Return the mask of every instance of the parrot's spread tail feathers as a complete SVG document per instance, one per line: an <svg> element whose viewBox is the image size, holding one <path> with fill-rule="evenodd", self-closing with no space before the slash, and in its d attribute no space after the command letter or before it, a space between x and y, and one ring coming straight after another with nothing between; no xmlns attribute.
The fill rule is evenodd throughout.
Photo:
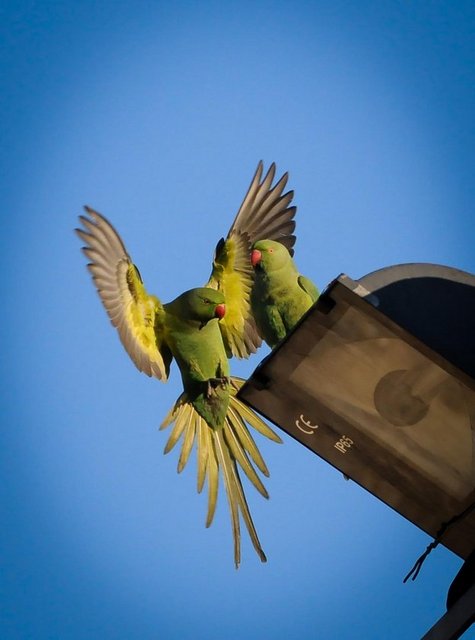
<svg viewBox="0 0 475 640"><path fill-rule="evenodd" d="M243 379L231 378L230 391L230 405L222 428L212 429L190 403L185 392L181 395L161 425L161 429L174 424L165 448L167 454L182 437L181 449L178 462L178 472L182 471L188 461L191 450L195 441L197 449L197 485L198 493L202 491L206 478L208 486L208 507L206 521L206 527L211 526L216 508L220 471L229 504L234 542L234 559L237 568L240 563L240 516L242 517L251 538L254 547L262 562L266 562L266 557L263 551L249 510L239 472L239 467L262 496L268 499L268 493L257 473L255 466L267 477L269 472L246 423L263 435L276 442L282 442L278 435L250 409L234 396L243 383Z"/></svg>

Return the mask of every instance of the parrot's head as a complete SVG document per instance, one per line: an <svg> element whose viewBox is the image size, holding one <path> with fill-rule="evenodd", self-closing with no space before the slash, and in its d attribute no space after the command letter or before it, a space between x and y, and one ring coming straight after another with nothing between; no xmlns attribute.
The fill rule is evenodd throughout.
<svg viewBox="0 0 475 640"><path fill-rule="evenodd" d="M226 311L224 295L219 291L209 288L196 288L183 293L179 299L183 314L190 320L197 320L203 325L215 318L222 319Z"/></svg>
<svg viewBox="0 0 475 640"><path fill-rule="evenodd" d="M261 269L267 272L273 269L284 267L289 261L291 257L286 247L279 242L271 240L260 240L253 244L251 255L251 264L256 269Z"/></svg>

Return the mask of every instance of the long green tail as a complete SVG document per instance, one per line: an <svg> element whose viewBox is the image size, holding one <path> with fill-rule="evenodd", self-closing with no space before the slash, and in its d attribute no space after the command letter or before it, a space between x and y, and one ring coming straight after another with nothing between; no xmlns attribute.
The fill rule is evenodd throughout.
<svg viewBox="0 0 475 640"><path fill-rule="evenodd" d="M178 474L185 468L195 441L197 450L197 489L200 494L207 478L208 490L208 508L205 526L210 527L214 517L217 501L220 469L225 488L230 510L234 542L234 558L237 569L241 560L240 537L240 515L243 519L254 547L262 562L266 562L266 557L260 543L249 509L239 473L239 468L243 471L261 495L268 499L268 494L256 471L256 467L268 478L269 472L247 425L275 442L282 443L280 437L257 415L237 398L236 393L245 381L232 377L230 401L224 425L219 429L212 429L188 400L186 393L182 394L159 428L163 429L174 424L164 451L168 453L182 437L181 449L178 462Z"/></svg>

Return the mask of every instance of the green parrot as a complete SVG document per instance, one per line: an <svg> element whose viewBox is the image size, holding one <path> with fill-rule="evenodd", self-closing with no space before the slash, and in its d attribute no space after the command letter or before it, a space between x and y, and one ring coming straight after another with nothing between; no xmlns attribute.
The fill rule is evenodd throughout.
<svg viewBox="0 0 475 640"><path fill-rule="evenodd" d="M228 357L247 357L261 345L261 339L251 311L250 300L254 274L249 258L252 244L262 237L273 237L289 251L295 242L295 207L289 206L294 192L283 193L287 180L287 173L273 186L275 164L262 179L263 166L260 162L246 195L226 238L219 241L216 247L211 275L205 286L187 291L165 305L157 297L147 293L140 274L129 255L118 233L106 218L89 207L84 207L88 216L79 216L83 227L75 230L86 245L82 250L89 260L88 268L103 304L127 352L139 370L162 381L167 381L172 360L176 361L180 371L184 390L160 427L173 426L165 448L166 454L182 439L177 472L183 471L195 442L197 451L197 489L201 493L206 479L208 488L207 526L211 526L216 508L220 471L229 503L234 543L234 560L237 568L240 563L240 518L244 521L255 549L262 562L266 559L253 523L240 478L240 469L265 498L269 496L256 470L268 477L269 473L248 426L277 443L282 441L254 412L235 396L244 381L230 376Z"/></svg>
<svg viewBox="0 0 475 640"><path fill-rule="evenodd" d="M251 263L255 271L255 276L251 299L252 312L260 334L271 348L286 336L304 314L316 301L319 295L318 289L312 281L299 273L292 256L293 252L281 243L269 238L259 240L253 243L251 254Z"/></svg>

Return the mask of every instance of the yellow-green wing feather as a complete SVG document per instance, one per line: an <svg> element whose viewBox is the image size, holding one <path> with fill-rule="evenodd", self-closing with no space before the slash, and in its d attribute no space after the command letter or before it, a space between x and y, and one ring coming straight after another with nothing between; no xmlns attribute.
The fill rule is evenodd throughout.
<svg viewBox="0 0 475 640"><path fill-rule="evenodd" d="M251 353L255 353L262 341L259 335L251 313L250 299L253 280L252 268L249 257L250 253L250 247L247 238L242 234L235 233L225 241L220 241L217 247L211 276L206 286L222 291L226 304L226 314L219 324L228 357L235 356L242 358L248 357Z"/></svg>
<svg viewBox="0 0 475 640"><path fill-rule="evenodd" d="M163 308L159 300L146 292L139 273L128 254L120 237L108 220L103 216L89 207L84 208L89 217L79 216L84 228L75 230L86 245L82 250L89 260L88 267L100 297L113 325L117 328L121 341L137 368L149 375L165 381L168 376L171 355L161 339L161 323L163 316Z"/></svg>
<svg viewBox="0 0 475 640"><path fill-rule="evenodd" d="M246 357L255 352L262 342L251 313L250 298L254 275L250 260L251 247L258 239L270 239L278 241L285 245L291 253L295 240L293 233L295 228L294 216L296 211L295 206L289 206L293 197L292 191L283 194L288 178L287 173L272 187L275 174L274 162L263 179L263 165L260 161L247 193L226 238L219 241L216 248L211 276L206 286L223 291L226 303L226 314L219 324L228 356Z"/></svg>

